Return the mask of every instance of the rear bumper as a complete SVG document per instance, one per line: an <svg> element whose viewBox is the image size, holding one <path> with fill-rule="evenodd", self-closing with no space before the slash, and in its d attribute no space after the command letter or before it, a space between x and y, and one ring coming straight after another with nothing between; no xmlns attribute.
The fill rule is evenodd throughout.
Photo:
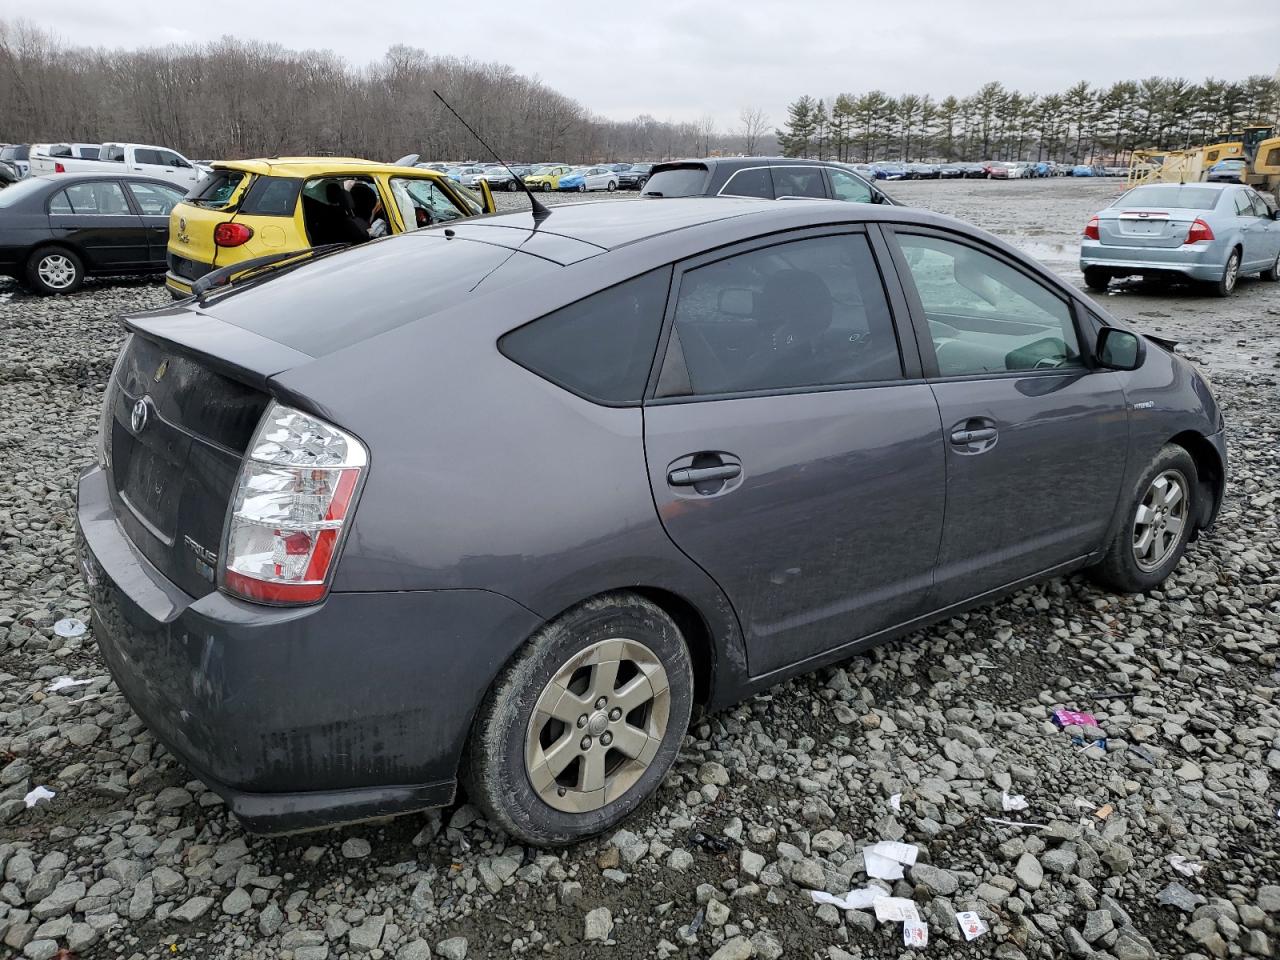
<svg viewBox="0 0 1280 960"><path fill-rule="evenodd" d="M1079 262L1081 270L1093 267L1104 268L1118 275L1149 273L1176 273L1199 281L1214 281L1221 278L1225 266L1226 252L1217 248L1217 244L1185 244L1179 247L1163 248L1136 247L1107 244L1085 239L1082 243Z"/></svg>
<svg viewBox="0 0 1280 960"><path fill-rule="evenodd" d="M79 557L91 599L93 627L104 661L125 697L153 734L225 801L251 832L292 832L446 804L453 799L457 766L475 709L511 650L540 625L540 618L507 598L482 590L331 594L323 603L303 608L272 608L243 602L216 591L197 600L182 592L141 555L119 528L111 510L105 473L94 465L80 477L77 512Z"/></svg>
<svg viewBox="0 0 1280 960"><path fill-rule="evenodd" d="M190 296L192 292L192 284L181 278L177 277L171 272L167 272L165 276L165 287L176 297L181 298L185 298Z"/></svg>

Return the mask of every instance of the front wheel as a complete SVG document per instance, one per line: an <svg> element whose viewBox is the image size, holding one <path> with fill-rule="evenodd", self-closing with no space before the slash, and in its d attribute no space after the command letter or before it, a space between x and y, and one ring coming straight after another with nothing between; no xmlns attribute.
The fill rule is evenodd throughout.
<svg viewBox="0 0 1280 960"><path fill-rule="evenodd" d="M583 193L587 192L587 187L585 183L578 185L577 191Z"/></svg>
<svg viewBox="0 0 1280 960"><path fill-rule="evenodd" d="M1089 573L1098 583L1117 592L1140 593L1156 588L1168 578L1183 556L1198 515L1197 489L1198 473L1190 454L1180 446L1169 444L1164 446L1136 484L1122 526L1104 557Z"/></svg>
<svg viewBox="0 0 1280 960"><path fill-rule="evenodd" d="M637 190L643 191L647 182L648 177L641 177L637 182Z"/></svg>
<svg viewBox="0 0 1280 960"><path fill-rule="evenodd" d="M42 294L59 294L72 292L79 288L84 278L84 267L78 256L70 250L59 247L48 247L36 251L28 261L26 272L27 285Z"/></svg>
<svg viewBox="0 0 1280 960"><path fill-rule="evenodd" d="M510 192L516 192L519 188L517 182L513 180L509 182L507 190Z"/></svg>
<svg viewBox="0 0 1280 960"><path fill-rule="evenodd" d="M541 185L541 192L549 192L551 188L549 182L544 181Z"/></svg>
<svg viewBox="0 0 1280 960"><path fill-rule="evenodd" d="M483 809L491 821L519 840L538 846L567 845L608 830L639 807L657 789L674 760L688 724L693 702L693 674L688 650L676 623L653 602L629 593L613 593L585 602L538 631L506 666L487 695L475 720L462 773L469 797Z"/></svg>
<svg viewBox="0 0 1280 960"><path fill-rule="evenodd" d="M1228 297L1234 292L1239 278L1240 256L1239 250L1232 250L1224 269L1222 277L1213 284L1213 292L1220 297Z"/></svg>
<svg viewBox="0 0 1280 960"><path fill-rule="evenodd" d="M617 183L613 181L609 181L607 185L607 192L614 192L617 188Z"/></svg>
<svg viewBox="0 0 1280 960"><path fill-rule="evenodd" d="M1106 271L1099 268L1086 268L1084 271L1084 279L1087 287L1091 290L1097 292L1105 292L1109 285L1111 279L1110 275Z"/></svg>

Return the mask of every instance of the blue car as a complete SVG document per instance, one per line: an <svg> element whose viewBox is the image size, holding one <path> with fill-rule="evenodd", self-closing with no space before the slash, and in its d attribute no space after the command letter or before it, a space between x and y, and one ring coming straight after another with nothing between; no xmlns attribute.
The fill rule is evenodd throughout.
<svg viewBox="0 0 1280 960"><path fill-rule="evenodd" d="M876 179L891 180L901 180L910 178L911 174L905 163L877 163L871 165Z"/></svg>
<svg viewBox="0 0 1280 960"><path fill-rule="evenodd" d="M1231 295L1240 275L1255 274L1272 283L1280 278L1280 218L1257 191L1242 184L1197 183L1191 184L1157 183L1137 186L1091 218L1084 230L1079 261L1087 285L1094 291L1105 291L1111 279L1128 276L1174 276L1210 284L1219 296Z"/></svg>
<svg viewBox="0 0 1280 960"><path fill-rule="evenodd" d="M1071 173L1072 177L1091 177L1095 175L1094 169L1091 165L1078 164L1073 167Z"/></svg>
<svg viewBox="0 0 1280 960"><path fill-rule="evenodd" d="M586 170L583 168L573 169L570 173L561 176L559 179L557 189L563 191L583 191L586 182L585 178Z"/></svg>

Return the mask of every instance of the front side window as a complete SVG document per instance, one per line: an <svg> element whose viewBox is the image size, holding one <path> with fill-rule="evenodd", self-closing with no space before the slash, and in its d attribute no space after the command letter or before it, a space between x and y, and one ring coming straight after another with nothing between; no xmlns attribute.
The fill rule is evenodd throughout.
<svg viewBox="0 0 1280 960"><path fill-rule="evenodd" d="M498 341L501 352L513 361L552 382L591 400L614 405L633 404L641 402L660 333L670 277L670 268L660 268L590 296L507 333Z"/></svg>
<svg viewBox="0 0 1280 960"><path fill-rule="evenodd" d="M681 279L672 335L660 381L660 395L701 395L886 381L903 376L898 344L881 279L867 238L859 233L803 239L748 251L686 272Z"/></svg>
<svg viewBox="0 0 1280 960"><path fill-rule="evenodd" d="M183 199L183 193L179 190L154 184L134 182L129 184L129 188L143 216L168 216L175 205Z"/></svg>
<svg viewBox="0 0 1280 960"><path fill-rule="evenodd" d="M441 186L432 180L393 177L390 181L391 189L405 229L411 230L459 219L468 215Z"/></svg>
<svg viewBox="0 0 1280 960"><path fill-rule="evenodd" d="M831 178L834 194L836 199L848 202L871 202L873 194L869 185L859 177L844 171L836 169L829 169L828 173Z"/></svg>
<svg viewBox="0 0 1280 960"><path fill-rule="evenodd" d="M757 168L741 170L733 174L720 191L721 196L736 196L773 199L773 187L768 168Z"/></svg>
<svg viewBox="0 0 1280 960"><path fill-rule="evenodd" d="M926 315L941 376L959 376L1084 366L1069 304L1040 283L993 257L966 245L935 237L899 234L898 239Z"/></svg>
<svg viewBox="0 0 1280 960"><path fill-rule="evenodd" d="M190 164L185 160L174 152L165 150L157 151L160 163L177 168L189 168Z"/></svg>
<svg viewBox="0 0 1280 960"><path fill-rule="evenodd" d="M50 213L70 213L78 215L127 215L131 213L121 186L114 182L86 182L67 187L50 201Z"/></svg>
<svg viewBox="0 0 1280 960"><path fill-rule="evenodd" d="M776 197L827 198L821 170L817 168L778 166L773 169L774 191Z"/></svg>

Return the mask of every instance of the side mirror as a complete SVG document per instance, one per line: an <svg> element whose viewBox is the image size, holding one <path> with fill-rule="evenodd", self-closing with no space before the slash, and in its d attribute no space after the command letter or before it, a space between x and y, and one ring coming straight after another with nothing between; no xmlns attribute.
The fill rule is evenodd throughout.
<svg viewBox="0 0 1280 960"><path fill-rule="evenodd" d="M1113 327L1103 327L1098 334L1095 355L1096 362L1101 368L1124 371L1139 369L1145 358L1145 346L1141 338L1132 332Z"/></svg>
<svg viewBox="0 0 1280 960"><path fill-rule="evenodd" d="M481 178L478 182L483 201L483 209L485 213L492 213L496 212L496 204L490 187L486 179Z"/></svg>

